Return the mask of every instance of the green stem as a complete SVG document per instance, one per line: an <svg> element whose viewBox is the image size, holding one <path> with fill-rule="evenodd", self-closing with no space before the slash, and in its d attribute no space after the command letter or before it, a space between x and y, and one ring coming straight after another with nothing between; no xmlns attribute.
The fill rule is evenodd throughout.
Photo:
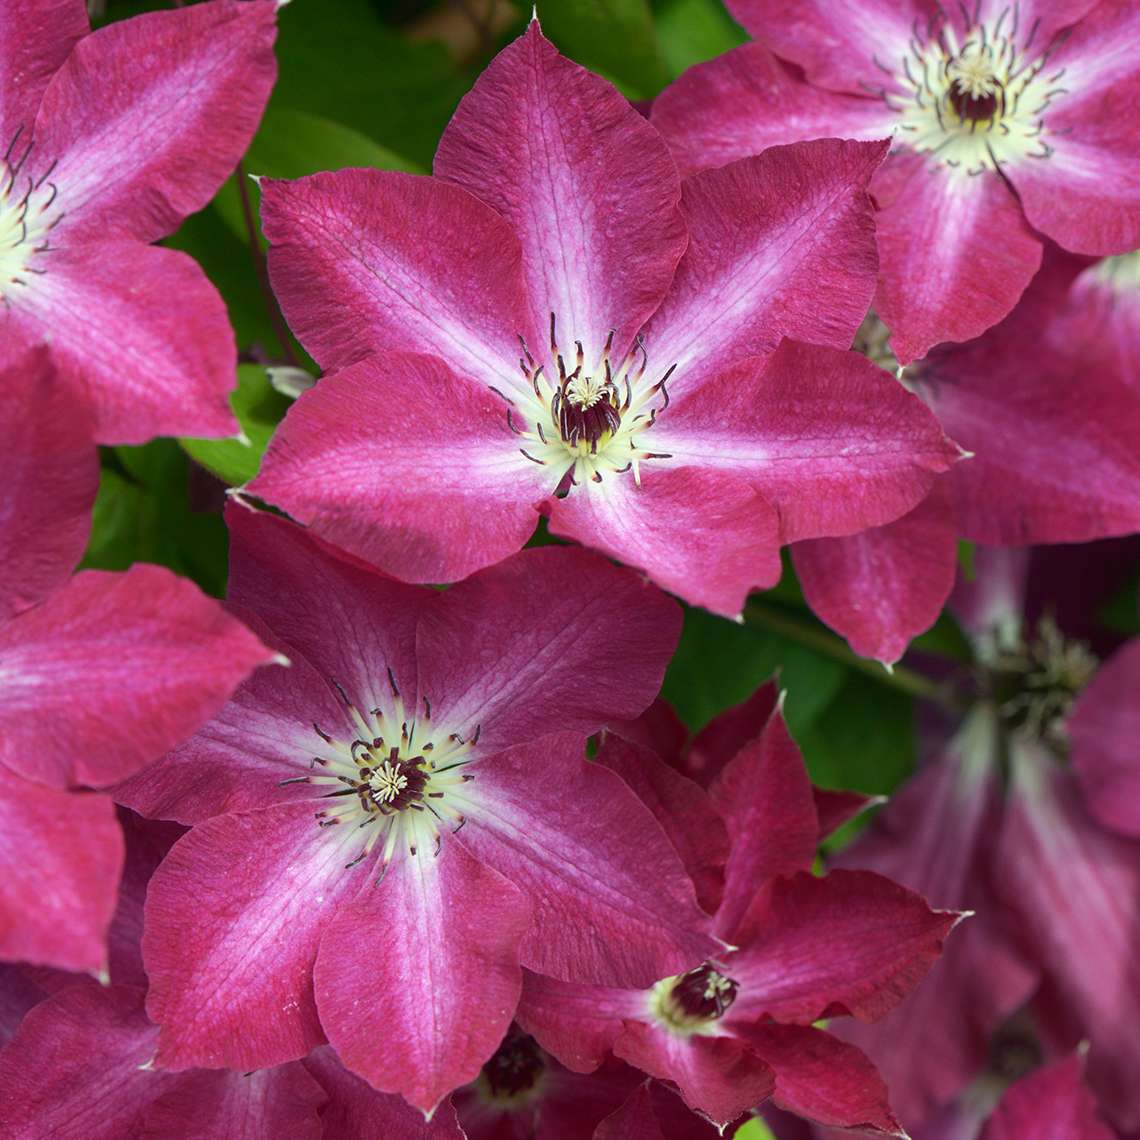
<svg viewBox="0 0 1140 1140"><path fill-rule="evenodd" d="M746 605L744 612L744 624L780 635L821 655L829 657L869 677L883 685L917 698L932 701L957 711L964 707L955 694L946 687L915 671L904 667L896 666L889 670L880 663L860 657L836 636L789 616L778 608L752 599Z"/></svg>

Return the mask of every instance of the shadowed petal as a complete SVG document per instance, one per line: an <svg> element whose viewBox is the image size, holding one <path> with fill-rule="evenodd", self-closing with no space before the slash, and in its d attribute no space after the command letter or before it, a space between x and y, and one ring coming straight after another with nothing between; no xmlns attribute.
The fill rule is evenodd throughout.
<svg viewBox="0 0 1140 1140"><path fill-rule="evenodd" d="M1038 1070L1023 1078L1009 1088L982 1131L980 1140L1019 1140L1031 1136L1036 1140L1113 1140L1115 1133L1100 1119L1093 1096L1083 1084L1083 1059L1077 1054Z"/></svg>
<svg viewBox="0 0 1140 1140"><path fill-rule="evenodd" d="M11 772L0 775L0 864L5 868L0 880L0 958L93 973L107 970L107 932L114 910L123 857L123 841L110 799L101 795L60 791L25 781Z"/></svg>
<svg viewBox="0 0 1140 1140"><path fill-rule="evenodd" d="M139 564L122 574L84 570L40 606L21 614L0 629L0 762L34 780L59 785L70 783L105 785L124 778L189 735L221 708L239 682L257 666L273 661L273 654L249 631L191 583L160 567Z"/></svg>
<svg viewBox="0 0 1140 1140"><path fill-rule="evenodd" d="M93 444L91 414L55 377L45 349L18 358L0 373L0 449L5 465L4 491L0 501L0 622L42 599L66 580L83 552L90 528L91 510L99 480L98 460Z"/></svg>
<svg viewBox="0 0 1140 1140"><path fill-rule="evenodd" d="M344 1065L382 1092L398 1093L429 1116L449 1092L476 1076L483 1062L495 1051L513 1016L520 990L519 941L530 924L531 908L523 893L490 867L482 865L448 836L436 855L427 850L397 858L378 887L366 882L354 902L340 909L322 937L315 975L318 1007L325 1032Z"/></svg>

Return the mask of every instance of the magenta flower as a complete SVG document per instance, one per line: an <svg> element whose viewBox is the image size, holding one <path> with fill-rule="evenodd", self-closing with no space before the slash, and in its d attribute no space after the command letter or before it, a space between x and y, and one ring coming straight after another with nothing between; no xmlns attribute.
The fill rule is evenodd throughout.
<svg viewBox="0 0 1140 1140"><path fill-rule="evenodd" d="M361 169L263 185L263 218L275 291L294 330L328 374L291 409L250 489L328 539L407 581L453 581L522 547L542 512L554 530L646 570L660 585L720 612L737 614L750 587L775 583L781 543L854 532L905 514L959 454L916 400L846 348L872 297L875 263L867 183L883 154L882 145L826 141L780 150L681 183L662 139L612 87L558 55L535 24L501 53L464 100L440 142L432 179Z"/></svg>
<svg viewBox="0 0 1140 1140"><path fill-rule="evenodd" d="M224 303L196 263L183 253L146 245L173 232L184 217L204 207L231 171L251 140L274 79L275 5L268 0L221 0L138 16L89 34L84 0L21 0L19 18L8 18L0 32L0 328L0 363L9 362L30 345L48 342L63 376L95 409L97 440L110 443L140 442L157 434L226 436L239 430L226 401L235 381L236 353Z"/></svg>
<svg viewBox="0 0 1140 1140"><path fill-rule="evenodd" d="M837 8L820 0L730 0L729 7L757 41L689 71L654 103L653 122L669 139L683 172L715 166L776 144L820 137L892 138L892 154L873 178L881 277L874 307L892 331L895 350L904 363L922 356L936 343L974 338L1010 311L1042 261L1042 233L1073 252L1100 256L1125 253L1140 246L1140 167L1133 114L1140 83L1140 61L1130 49L1137 35L1135 7L1123 0L1045 4L1032 0L942 6L930 0L868 2Z"/></svg>
<svg viewBox="0 0 1140 1140"><path fill-rule="evenodd" d="M717 949L683 866L652 816L614 774L584 760L585 736L608 720L636 716L656 693L679 631L679 609L649 584L587 551L546 548L527 552L442 593L399 584L337 554L289 522L233 507L230 606L290 656L292 668L252 679L212 724L118 791L122 800L143 813L195 825L163 862L148 891L143 951L151 986L147 1009L160 1026L159 1065L257 1067L301 1057L327 1036L346 1065L380 1090L401 1093L428 1113L454 1088L472 1079L499 1044L513 1016L521 983L520 963L565 978L641 986Z"/></svg>
<svg viewBox="0 0 1140 1140"><path fill-rule="evenodd" d="M1010 1087L987 1122L981 1134L981 1140L1024 1140L1031 1137L1035 1140L1115 1140L1115 1135L1100 1117L1094 1099L1083 1083L1082 1058L1077 1054L1027 1075Z"/></svg>
<svg viewBox="0 0 1140 1140"><path fill-rule="evenodd" d="M196 587L159 567L139 565L120 575L89 570L67 579L85 544L99 475L88 412L59 382L41 349L0 374L0 449L6 457L6 481L0 507L0 836L0 856L6 869L0 884L0 958L99 972L107 970L107 935L123 858L123 844L110 798L79 789L105 788L157 757L190 734L219 709L242 678L275 655Z"/></svg>
<svg viewBox="0 0 1140 1140"><path fill-rule="evenodd" d="M810 874L820 829L812 788L778 709L760 736L739 750L712 781L711 798L727 824L731 845L715 930L734 948L645 987L585 986L526 972L518 1022L565 1065L580 1072L595 1069L607 1051L676 1086L689 1107L722 1126L771 1097L779 1105L822 1124L903 1135L887 1101L887 1089L871 1063L859 1050L812 1026L817 1020L847 1015L874 1021L895 1006L927 972L958 915L931 911L920 897L879 876L864 872L836 872L822 879Z"/></svg>

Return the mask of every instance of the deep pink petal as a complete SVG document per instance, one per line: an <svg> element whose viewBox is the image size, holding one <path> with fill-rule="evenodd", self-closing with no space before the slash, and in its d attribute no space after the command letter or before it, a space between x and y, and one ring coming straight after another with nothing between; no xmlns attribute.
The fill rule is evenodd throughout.
<svg viewBox="0 0 1140 1140"><path fill-rule="evenodd" d="M936 474L946 470L959 454L927 409L890 376L859 354L786 340L767 358L750 358L724 370L698 390L681 396L654 428L654 446L673 455L678 463L705 464L746 477L780 514L782 542L847 534L893 521L917 504L928 492Z"/></svg>
<svg viewBox="0 0 1140 1140"><path fill-rule="evenodd" d="M641 1083L621 1106L599 1123L592 1136L592 1140L664 1140L664 1136L653 1107L649 1081Z"/></svg>
<svg viewBox="0 0 1140 1140"><path fill-rule="evenodd" d="M1072 750L1073 765L1090 810L1105 826L1140 839L1140 755L1137 751L1140 731L1140 639L1136 639L1117 652L1098 672L1089 686L1079 697L1067 724Z"/></svg>
<svg viewBox="0 0 1140 1140"><path fill-rule="evenodd" d="M1009 942L1000 925L1002 908L992 895L986 870L1000 822L1001 798L996 726L984 711L976 713L942 755L931 760L897 792L861 839L840 856L841 866L869 869L899 881L941 907L969 908L976 912L949 940L941 958L907 1001L876 1025L836 1024L836 1031L865 1050L885 1074L901 1119L912 1129L924 1123L935 1108L949 1101L987 1066L993 1033L1032 994L1039 974ZM984 577L984 564L978 563L978 582Z"/></svg>
<svg viewBox="0 0 1140 1140"><path fill-rule="evenodd" d="M52 250L45 273L28 277L28 284L13 294L10 311L0 321L25 343L48 342L60 374L90 401L96 416L95 435L103 443L141 443L157 435L211 437L235 436L239 429L227 400L235 384L236 349L224 302L198 265L181 251L147 247L133 241L92 240Z"/></svg>
<svg viewBox="0 0 1140 1140"><path fill-rule="evenodd" d="M775 680L768 680L743 702L727 709L712 720L696 735L685 750L680 762L682 771L692 775L702 786L708 787L733 757L746 745L759 738L777 706L780 698L780 691Z"/></svg>
<svg viewBox="0 0 1140 1140"><path fill-rule="evenodd" d="M997 862L1002 871L996 882L1004 903L1019 917L1019 932L1046 972L1073 1020L1092 1043L1088 1067L1089 1082L1110 1117L1126 1132L1140 1127L1140 1091L1134 1078L1140 1067L1140 1041L1130 1027L1140 1015L1140 961L1135 953L1135 934L1140 922L1140 842L1120 837L1098 826L1086 811L1073 775L1063 770L1047 751L1029 741L1014 741L1012 794L1007 807Z"/></svg>
<svg viewBox="0 0 1140 1140"><path fill-rule="evenodd" d="M1099 1116L1094 1098L1083 1083L1083 1062L1080 1056L1074 1055L1038 1070L1018 1081L1008 1089L981 1133L982 1140L1021 1140L1030 1136L1035 1140L1114 1140L1115 1134Z"/></svg>
<svg viewBox="0 0 1140 1140"><path fill-rule="evenodd" d="M368 863L345 869L358 851L345 827L319 828L310 802L217 817L196 826L176 844L152 878L146 902L143 957L151 984L147 1004L148 1014L162 1026L157 1061L163 1068L228 1067L246 1070L298 1059L324 1040L313 995L312 971L320 938L338 908L353 898L372 873Z"/></svg>
<svg viewBox="0 0 1140 1140"><path fill-rule="evenodd" d="M677 396L689 393L723 373L727 364L772 350L783 336L847 349L873 297L877 261L868 184L886 152L887 142L866 143L827 139L770 149L761 155L692 176L684 181L682 204L691 238L670 292L646 329L646 348L655 366L677 365L668 389Z"/></svg>
<svg viewBox="0 0 1140 1140"><path fill-rule="evenodd" d="M1140 395L1125 387L1117 377L1046 355L1034 361L1005 355L1004 346L995 345L989 358L982 350L939 352L918 368L916 386L951 436L974 456L955 467L947 479L962 535L970 540L999 546L1084 541L1140 530L1140 455L1134 443L1140 436Z"/></svg>
<svg viewBox="0 0 1140 1140"><path fill-rule="evenodd" d="M836 790L813 786L813 797L819 822L819 837L821 841L829 837L842 826L871 808L884 802L886 797L876 796L842 790Z"/></svg>
<svg viewBox="0 0 1140 1140"><path fill-rule="evenodd" d="M84 0L27 0L20 5L19 19L6 19L0 30L0 137L6 146L19 129L25 146L31 139L32 127L42 94L51 78L64 62L75 43L89 32L89 24Z"/></svg>
<svg viewBox="0 0 1140 1140"><path fill-rule="evenodd" d="M89 410L68 392L53 373L46 350L26 355L0 372L0 452L5 458L4 492L0 500L0 622L40 600L65 581L82 554L90 528L90 512L98 486L99 471Z"/></svg>
<svg viewBox="0 0 1140 1140"><path fill-rule="evenodd" d="M729 1022L750 1021L765 1016L806 1025L822 1017L849 1014L864 1020L877 1020L904 999L929 970L941 952L942 941L960 918L955 912L933 911L920 896L870 872L834 871L821 879L804 872L774 881L769 893L758 896L752 912L734 935L741 950L725 965L741 988L728 1016Z"/></svg>
<svg viewBox="0 0 1140 1140"><path fill-rule="evenodd" d="M925 355L933 345L946 341L965 341L977 336L1009 314L1042 262L1042 242L1030 231L1015 197L999 175L988 170L974 176L909 151L892 155L878 173L871 188L880 209L876 217L881 280L874 307L891 332L891 346L903 365Z"/></svg>
<svg viewBox="0 0 1140 1140"><path fill-rule="evenodd" d="M1056 315L1051 330L1051 341L1073 346L1078 357L1088 359L1091 353L1098 370L1104 370L1119 378L1135 392L1140 393L1140 272L1140 257L1134 256L1097 262L1083 270L1073 282L1062 311Z"/></svg>
<svg viewBox="0 0 1140 1140"><path fill-rule="evenodd" d="M0 964L0 1049L13 1037L27 1012L45 1000L50 992L40 984L36 975L39 971L34 972L21 965Z"/></svg>
<svg viewBox="0 0 1140 1140"><path fill-rule="evenodd" d="M662 698L658 699L636 719L625 721L611 721L608 727L609 731L628 742L651 751L679 771L684 771L680 758L689 734L687 729L671 705Z"/></svg>
<svg viewBox="0 0 1140 1140"><path fill-rule="evenodd" d="M861 1130L872 1135L907 1136L890 1109L887 1086L869 1059L856 1048L816 1028L763 1023L736 1030L775 1073L774 1104L824 1126Z"/></svg>
<svg viewBox="0 0 1140 1140"><path fill-rule="evenodd" d="M318 1111L326 1098L322 1088L298 1061L252 1072L198 1070L184 1075L147 1109L141 1140L183 1140L188 1136L198 1140L265 1140L269 1137L281 1137L290 1140L321 1140L322 1122Z"/></svg>
<svg viewBox="0 0 1140 1140"><path fill-rule="evenodd" d="M1031 550L979 546L975 548L973 578L959 577L949 602L949 610L975 642L994 639L1001 643L1007 643L1020 634L1026 606Z"/></svg>
<svg viewBox="0 0 1140 1140"><path fill-rule="evenodd" d="M645 990L582 984L563 981L524 969L522 992L517 1016L519 1024L541 1044L543 1048L574 1072L589 1073L599 1068L610 1051L626 1020L645 1016L646 996Z"/></svg>
<svg viewBox="0 0 1140 1140"><path fill-rule="evenodd" d="M719 904L724 884L724 868L729 852L729 840L724 821L707 793L696 783L676 770L646 747L630 743L613 734L608 733L595 758L597 762L617 773L651 812L665 831L693 880L699 902L705 911L714 912Z"/></svg>
<svg viewBox="0 0 1140 1140"><path fill-rule="evenodd" d="M734 618L740 615L749 591L774 585L780 575L778 518L770 505L737 473L693 466L652 466L642 471L640 486L626 474L577 489L554 504L550 525L551 533L573 538L645 571L657 584L691 603Z"/></svg>
<svg viewBox="0 0 1140 1140"><path fill-rule="evenodd" d="M500 1042L514 1014L520 990L519 943L530 923L531 908L524 894L491 867L484 866L448 836L436 855L428 849L396 859L378 886L366 883L353 903L340 908L322 937L314 979L322 1025L343 1064L381 1092L397 1093L429 1115L449 1092L475 1077Z"/></svg>
<svg viewBox="0 0 1140 1140"><path fill-rule="evenodd" d="M452 371L438 358L386 352L380 360L366 360L325 378L301 396L275 434L251 493L282 509L315 532L404 581L453 582L511 555L525 544L538 522L537 507L557 489L548 470L525 457L507 421L508 405L478 381Z"/></svg>
<svg viewBox="0 0 1140 1140"><path fill-rule="evenodd" d="M527 968L567 980L642 987L716 953L720 945L708 933L710 922L697 906L692 884L660 825L616 774L585 759L580 737L562 733L494 755L471 766L474 782L464 789L469 821L457 838L475 857L500 871L529 895L535 908L534 925L523 941L520 957Z"/></svg>
<svg viewBox="0 0 1140 1140"><path fill-rule="evenodd" d="M0 1134L7 1140L108 1140L139 1135L147 1106L178 1078L142 1068L154 1055L156 1030L143 1015L142 991L129 987L90 986L71 986L30 1010L9 1045L0 1054Z"/></svg>
<svg viewBox="0 0 1140 1140"><path fill-rule="evenodd" d="M819 829L811 784L798 749L788 731L780 706L776 707L758 738L743 747L717 775L710 788L711 800L726 822L731 845L725 872L725 895L717 916L717 932L734 943L738 926L759 890L773 877L810 869L815 856Z"/></svg>
<svg viewBox="0 0 1140 1140"><path fill-rule="evenodd" d="M743 1113L757 1106L773 1092L775 1084L773 1071L745 1042L732 1037L695 1035L681 1036L635 1021L628 1021L614 1046L615 1054L653 1076L676 1085L687 1105L719 1125L725 1125Z"/></svg>
<svg viewBox="0 0 1140 1140"><path fill-rule="evenodd" d="M480 748L490 751L555 731L592 732L610 720L630 719L643 711L657 693L680 632L681 614L677 605L631 571L614 566L596 554L576 549L550 547L528 550L457 585L437 597L418 628L419 690L465 738L480 730Z"/></svg>
<svg viewBox="0 0 1140 1140"><path fill-rule="evenodd" d="M855 652L891 665L901 657L911 639L934 625L954 584L957 568L957 533L947 489L941 480L916 508L895 522L843 538L811 540L792 547L795 568L804 594L815 614L846 638Z"/></svg>
<svg viewBox="0 0 1140 1140"><path fill-rule="evenodd" d="M0 863L5 869L0 881L0 958L95 973L107 969L107 932L114 910L123 857L123 842L110 799L102 795L61 791L28 782L7 771L0 776Z"/></svg>
<svg viewBox="0 0 1140 1140"><path fill-rule="evenodd" d="M861 80L877 88L882 86L883 73L875 63L876 58L886 65L905 55L917 20L923 29L939 9L931 0L855 0L838 8L824 0L730 0L729 9L750 33L782 57L802 66L810 79L829 89L862 93Z"/></svg>
<svg viewBox="0 0 1140 1140"><path fill-rule="evenodd" d="M0 699L0 763L42 783L105 785L123 778L179 742L220 709L239 682L255 668L275 657L256 637L193 584L160 567L138 564L122 574L84 570L42 605L21 614L0 629L0 671L6 676Z"/></svg>
<svg viewBox="0 0 1140 1140"><path fill-rule="evenodd" d="M276 5L263 1L214 0L209 3L117 21L79 42L45 92L35 126L37 152L59 161L51 177L58 187L69 242L79 235L132 236L148 242L171 233L182 219L207 204L245 151L259 121L277 72L273 51Z"/></svg>
<svg viewBox="0 0 1140 1140"><path fill-rule="evenodd" d="M589 358L599 357L610 330L616 330L615 343L621 355L664 296L687 241L685 223L678 209L680 187L674 163L662 138L610 84L559 54L533 19L527 31L495 58L459 106L441 140L434 164L436 176L462 185L507 218L521 242L528 292L536 319L544 325L550 313L556 314L560 340L582 342Z"/></svg>
<svg viewBox="0 0 1140 1140"><path fill-rule="evenodd" d="M759 43L748 43L689 69L654 100L650 122L664 135L683 175L763 152L768 147L819 138L838 137L868 141L890 137L898 117L878 98L834 92L811 85Z"/></svg>
<svg viewBox="0 0 1140 1140"><path fill-rule="evenodd" d="M1140 63L1131 47L1140 31L1140 15L1128 0L1102 0L1078 23L1050 55L1048 68L1062 76L1055 86L1063 89L1049 104L1046 133L1050 157L1011 163L1006 173L1016 189L1030 223L1066 248L1080 253L1098 255L1127 253L1140 245L1140 157L1131 142L1140 124L1136 108L1140 93Z"/></svg>
<svg viewBox="0 0 1140 1140"><path fill-rule="evenodd" d="M270 244L269 267L275 293L294 332L325 370L343 367L374 351L426 353L440 357L452 371L506 391L524 384L517 365L520 335L537 345L524 289L519 241L498 213L463 190L438 180L389 171L347 170L286 182L267 180L262 183L262 225Z"/></svg>
<svg viewBox="0 0 1140 1140"><path fill-rule="evenodd" d="M442 1106L428 1122L419 1110L409 1105L400 1097L379 1092L344 1067L330 1047L322 1046L312 1052L303 1062L328 1095L328 1101L320 1113L325 1135L330 1140L391 1140L395 1137L405 1140L465 1140L451 1106Z"/></svg>

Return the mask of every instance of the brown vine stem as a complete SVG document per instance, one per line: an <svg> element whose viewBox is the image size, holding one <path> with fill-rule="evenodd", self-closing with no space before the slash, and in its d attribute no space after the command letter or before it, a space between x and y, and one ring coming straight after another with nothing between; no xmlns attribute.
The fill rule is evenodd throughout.
<svg viewBox="0 0 1140 1140"><path fill-rule="evenodd" d="M248 188L248 181L243 162L238 162L236 176L244 221L247 233L251 257L274 332L280 344L284 358L292 366L300 366L300 361L293 350L290 333L270 283L265 255L260 245L258 228L254 216Z"/></svg>
<svg viewBox="0 0 1140 1140"><path fill-rule="evenodd" d="M839 638L823 630L815 628L783 612L778 608L753 598L744 606L744 624L782 636L865 675L879 683L916 698L931 701L956 711L963 711L965 706L951 690L918 672L901 666L888 670L881 663L863 658L855 653Z"/></svg>

